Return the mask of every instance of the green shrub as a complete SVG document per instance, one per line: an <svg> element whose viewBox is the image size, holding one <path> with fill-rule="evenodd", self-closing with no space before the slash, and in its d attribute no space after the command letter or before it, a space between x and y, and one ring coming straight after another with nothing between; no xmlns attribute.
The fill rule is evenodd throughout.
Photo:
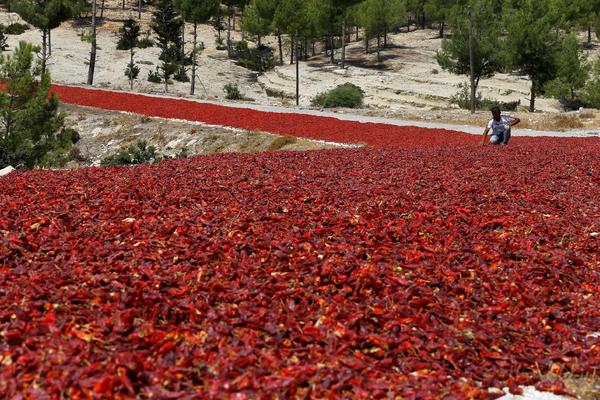
<svg viewBox="0 0 600 400"><path fill-rule="evenodd" d="M0 92L0 125L2 129L0 136L0 168L10 165L31 168L38 166L60 166L67 158L68 153L77 135L75 131L64 128L65 114L58 111L59 103L57 96L49 96L51 82L48 74L41 76L40 62L34 55L41 49L22 40L11 55L0 54L0 82L4 82L5 89Z"/></svg>
<svg viewBox="0 0 600 400"><path fill-rule="evenodd" d="M8 47L7 43L7 39L3 31L0 26L0 51L4 51Z"/></svg>
<svg viewBox="0 0 600 400"><path fill-rule="evenodd" d="M190 80L186 72L186 68L182 65L175 73L173 76L173 79L179 82L189 82Z"/></svg>
<svg viewBox="0 0 600 400"><path fill-rule="evenodd" d="M162 82L162 78L161 77L160 72L157 67L156 71L149 71L148 74L148 81L154 83L160 83Z"/></svg>
<svg viewBox="0 0 600 400"><path fill-rule="evenodd" d="M312 99L312 104L315 105L327 108L338 107L357 108L362 106L364 95L364 91L359 87L351 83L344 83L331 90L319 94Z"/></svg>
<svg viewBox="0 0 600 400"><path fill-rule="evenodd" d="M137 40L136 47L142 49L152 47L156 44L154 42L150 37L150 30L146 31L143 38Z"/></svg>
<svg viewBox="0 0 600 400"><path fill-rule="evenodd" d="M223 88L226 94L226 99L233 100L243 100L245 97L241 94L237 85L233 83L227 83Z"/></svg>
<svg viewBox="0 0 600 400"><path fill-rule="evenodd" d="M585 107L600 109L600 60L595 62L593 67L590 79L586 83L581 93L581 98Z"/></svg>
<svg viewBox="0 0 600 400"><path fill-rule="evenodd" d="M520 104L520 100L511 102L503 102L492 99L482 98L482 94L478 92L475 97L475 108L478 110L488 110L497 105L502 111L514 111ZM459 90L455 95L450 98L450 102L458 105L462 109L470 109L471 105L470 98L470 89L469 84L459 84Z"/></svg>
<svg viewBox="0 0 600 400"><path fill-rule="evenodd" d="M160 156L157 154L154 146L148 146L146 140L139 140L135 145L131 145L126 149L124 149L114 154L108 156L101 160L101 165L104 166L131 165L146 163L152 163L160 161Z"/></svg>
<svg viewBox="0 0 600 400"><path fill-rule="evenodd" d="M130 61L127 65L127 66L124 72L125 76L132 80L136 79L139 75L140 69L133 61Z"/></svg>
<svg viewBox="0 0 600 400"><path fill-rule="evenodd" d="M25 31L30 30L29 25L21 23L12 23L7 26L0 24L0 31L1 31L8 35L20 35L24 33Z"/></svg>
<svg viewBox="0 0 600 400"><path fill-rule="evenodd" d="M135 47L137 43L140 29L139 25L136 21L130 18L125 20L122 27L119 30L118 35L117 50L129 50Z"/></svg>
<svg viewBox="0 0 600 400"><path fill-rule="evenodd" d="M234 47L232 57L237 60L237 64L245 68L255 71L263 72L271 69L275 66L273 51L270 47L262 45L255 48L249 48L247 42L242 40L234 44Z"/></svg>

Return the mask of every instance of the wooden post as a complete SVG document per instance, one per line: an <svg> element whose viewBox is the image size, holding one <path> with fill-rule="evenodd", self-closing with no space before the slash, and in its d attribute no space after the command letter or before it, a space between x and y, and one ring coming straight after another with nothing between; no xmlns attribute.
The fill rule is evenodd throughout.
<svg viewBox="0 0 600 400"><path fill-rule="evenodd" d="M87 84L92 86L93 82L96 57L96 0L92 0L92 39L90 56L88 74Z"/></svg>
<svg viewBox="0 0 600 400"><path fill-rule="evenodd" d="M295 36L296 52L295 50L296 58L296 104L298 107L299 103L299 48L298 50L299 38L298 32L296 29Z"/></svg>

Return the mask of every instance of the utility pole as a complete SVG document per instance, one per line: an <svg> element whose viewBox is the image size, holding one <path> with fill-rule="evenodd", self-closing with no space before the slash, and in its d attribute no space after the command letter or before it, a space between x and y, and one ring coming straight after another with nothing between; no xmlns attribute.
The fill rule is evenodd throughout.
<svg viewBox="0 0 600 400"><path fill-rule="evenodd" d="M91 48L89 64L87 84L92 86L93 82L95 65L96 57L96 46L97 48L96 41L96 0L92 0L92 27Z"/></svg>
<svg viewBox="0 0 600 400"><path fill-rule="evenodd" d="M296 56L296 104L298 107L299 103L299 47L298 42L299 44L299 39L298 30L296 30L295 33L295 42L296 52L295 50Z"/></svg>
<svg viewBox="0 0 600 400"><path fill-rule="evenodd" d="M474 62L474 56L473 35L472 12L470 8L467 14L468 18L469 30L469 49L470 71L470 86L471 92L470 105L470 109L471 113L475 113L475 95L476 95L475 91Z"/></svg>

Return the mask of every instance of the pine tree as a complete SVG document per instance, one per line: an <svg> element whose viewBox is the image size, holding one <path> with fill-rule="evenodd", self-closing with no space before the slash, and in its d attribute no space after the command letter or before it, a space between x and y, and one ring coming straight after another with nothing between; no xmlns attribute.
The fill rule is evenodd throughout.
<svg viewBox="0 0 600 400"><path fill-rule="evenodd" d="M46 64L48 56L48 38L52 29L56 28L63 22L72 16L75 4L68 0L15 0L14 5L15 10L24 20L42 31L42 55L41 74L44 75L46 71Z"/></svg>
<svg viewBox="0 0 600 400"><path fill-rule="evenodd" d="M66 153L72 144L72 131L63 128L64 115L58 112L58 100L55 96L49 97L50 77L48 73L42 74L41 61L34 62L34 55L40 48L22 41L11 56L0 54L0 81L4 81L5 90L0 91L0 168L10 165L16 166L21 165L31 168L37 165L47 166L56 164L66 158Z"/></svg>
<svg viewBox="0 0 600 400"><path fill-rule="evenodd" d="M194 95L195 91L197 56L199 48L197 41L197 28L198 24L204 23L208 22L213 15L217 14L219 7L219 0L176 0L176 6L177 8L183 16L185 21L193 23L193 39L191 56L192 54L192 72L190 94Z"/></svg>
<svg viewBox="0 0 600 400"><path fill-rule="evenodd" d="M357 19L359 24L365 29L366 35L366 41L370 38L377 38L377 58L380 62L381 37L383 37L384 41L384 46L387 42L386 37L388 33L395 29L399 28L406 17L406 11L404 7L404 3L400 0L367 0L358 7Z"/></svg>
<svg viewBox="0 0 600 400"><path fill-rule="evenodd" d="M576 35L574 33L567 36L562 42L560 51L557 54L556 64L557 66L557 77L545 85L546 94L559 98L562 102L567 104L575 101L577 90L583 88L589 76L590 67L587 61L587 58L583 50L578 43Z"/></svg>
<svg viewBox="0 0 600 400"><path fill-rule="evenodd" d="M151 27L157 36L158 45L161 50L159 57L161 63L159 67L161 72L161 77L164 81L165 85L165 91L168 92L168 83L171 77L184 66L184 62L182 30L184 22L177 14L171 0L160 0L153 15Z"/></svg>
<svg viewBox="0 0 600 400"><path fill-rule="evenodd" d="M352 6L358 4L364 0L332 0L334 6L340 9L342 16L342 31L341 36L342 42L341 67L345 69L345 59L346 54L345 50L346 40L346 34L348 9Z"/></svg>
<svg viewBox="0 0 600 400"><path fill-rule="evenodd" d="M124 21L123 27L119 29L119 39L117 45L117 49L122 50L130 50L130 61L126 67L125 74L130 79L130 88L133 89L133 82L139 73L139 69L134 61L134 49L137 45L140 32L139 24L131 18Z"/></svg>
<svg viewBox="0 0 600 400"><path fill-rule="evenodd" d="M443 39L441 47L437 55L438 64L444 69L452 73L463 75L470 75L471 70L470 59L469 36L471 35L473 50L474 67L473 86L470 92L474 98L480 79L490 77L496 72L500 70L503 64L502 55L502 47L499 39L500 35L500 27L493 11L492 0L472 0L468 3L472 13L472 26L470 31L467 12L463 6L454 7L450 14L448 22L453 34L449 39Z"/></svg>
<svg viewBox="0 0 600 400"><path fill-rule="evenodd" d="M536 96L542 91L545 84L556 77L557 67L557 52L560 48L561 38L560 19L559 10L552 8L550 0L521 0L517 2L517 7L512 7L507 11L504 25L507 30L507 47L509 60L513 69L520 73L529 77L531 81L531 93L529 111L534 112Z"/></svg>

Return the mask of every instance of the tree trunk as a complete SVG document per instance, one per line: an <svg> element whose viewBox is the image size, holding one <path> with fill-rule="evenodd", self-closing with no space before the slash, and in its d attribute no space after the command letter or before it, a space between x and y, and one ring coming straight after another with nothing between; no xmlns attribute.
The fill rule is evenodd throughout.
<svg viewBox="0 0 600 400"><path fill-rule="evenodd" d="M308 59L308 49L309 45L308 42L308 38L305 38L304 43L304 58L305 60Z"/></svg>
<svg viewBox="0 0 600 400"><path fill-rule="evenodd" d="M105 6L105 0L102 0L101 4L101 8L100 19L103 19L103 15Z"/></svg>
<svg viewBox="0 0 600 400"><path fill-rule="evenodd" d="M440 25L439 33L439 37L442 38L444 37L445 22L443 20Z"/></svg>
<svg viewBox="0 0 600 400"><path fill-rule="evenodd" d="M298 107L299 103L299 58L300 52L298 48L298 45L300 41L298 35L298 31L295 32L296 51L296 104Z"/></svg>
<svg viewBox="0 0 600 400"><path fill-rule="evenodd" d="M227 34L227 45L228 57L231 58L232 54L231 34L231 15L228 15Z"/></svg>
<svg viewBox="0 0 600 400"><path fill-rule="evenodd" d="M193 39L192 60L192 71L191 82L190 95L194 95L195 93L196 68L196 59L197 37L197 24L198 23L194 22L193 28Z"/></svg>
<svg viewBox="0 0 600 400"><path fill-rule="evenodd" d="M381 61L380 52L381 36L379 35L377 35L377 61L379 62Z"/></svg>
<svg viewBox="0 0 600 400"><path fill-rule="evenodd" d="M359 40L359 26L356 26L356 42L360 41Z"/></svg>
<svg viewBox="0 0 600 400"><path fill-rule="evenodd" d="M316 54L316 44L314 40L312 42L312 56L313 58Z"/></svg>
<svg viewBox="0 0 600 400"><path fill-rule="evenodd" d="M588 29L587 30L588 36L587 41L588 45L591 45L592 37L592 30L591 25L588 25Z"/></svg>
<svg viewBox="0 0 600 400"><path fill-rule="evenodd" d="M42 29L42 63L41 67L42 69L41 74L41 78L43 81L45 74L46 70L47 54L47 29L43 28L45 29Z"/></svg>
<svg viewBox="0 0 600 400"><path fill-rule="evenodd" d="M125 0L122 0L122 8L124 11L125 7Z"/></svg>
<svg viewBox="0 0 600 400"><path fill-rule="evenodd" d="M386 48L387 48L388 44L387 27L385 30L384 28L383 39L383 47Z"/></svg>
<svg viewBox="0 0 600 400"><path fill-rule="evenodd" d="M535 86L536 88L535 81L532 81L531 90L531 96L530 101L529 112L534 112L535 110L535 105L536 91Z"/></svg>
<svg viewBox="0 0 600 400"><path fill-rule="evenodd" d="M344 13L342 21L342 33L341 38L342 42L341 45L342 49L341 56L341 66L343 70L345 67L345 52L346 24L346 10L344 10Z"/></svg>
<svg viewBox="0 0 600 400"><path fill-rule="evenodd" d="M470 96L470 112L475 114L475 102L476 90L475 83L474 50L473 38L472 19L472 14L470 8L468 11L469 37L468 41L469 49L470 71L470 86L471 91Z"/></svg>
<svg viewBox="0 0 600 400"><path fill-rule="evenodd" d="M142 0L138 0L138 19L141 19L141 14L142 4Z"/></svg>
<svg viewBox="0 0 600 400"><path fill-rule="evenodd" d="M50 57L52 52L51 32L51 29L48 29L48 57Z"/></svg>
<svg viewBox="0 0 600 400"><path fill-rule="evenodd" d="M330 41L330 63L333 64L335 63L334 54L334 39L333 35L330 35L329 39Z"/></svg>
<svg viewBox="0 0 600 400"><path fill-rule="evenodd" d="M92 0L92 37L90 57L89 64L87 84L92 86L93 82L96 57L96 0Z"/></svg>
<svg viewBox="0 0 600 400"><path fill-rule="evenodd" d="M134 80L133 75L133 66L134 66L133 62L133 58L134 54L133 47L131 47L130 50L130 67L131 65L130 72L130 90L133 90L133 84Z"/></svg>
<svg viewBox="0 0 600 400"><path fill-rule="evenodd" d="M291 35L291 39L290 54L291 52L290 59L290 65L292 65L294 64L295 50L295 43L296 39L295 39L294 35Z"/></svg>
<svg viewBox="0 0 600 400"><path fill-rule="evenodd" d="M181 67L184 68L185 64L185 21L182 25L182 30L181 34L182 39L181 56Z"/></svg>
<svg viewBox="0 0 600 400"><path fill-rule="evenodd" d="M278 48L279 53L279 57L280 65L282 65L284 64L283 57L282 40L282 36L280 30L277 30Z"/></svg>

